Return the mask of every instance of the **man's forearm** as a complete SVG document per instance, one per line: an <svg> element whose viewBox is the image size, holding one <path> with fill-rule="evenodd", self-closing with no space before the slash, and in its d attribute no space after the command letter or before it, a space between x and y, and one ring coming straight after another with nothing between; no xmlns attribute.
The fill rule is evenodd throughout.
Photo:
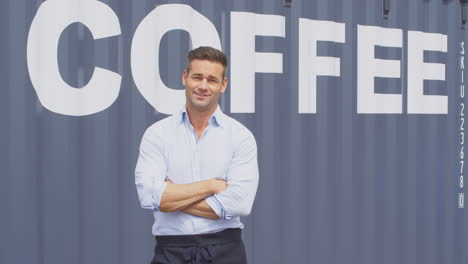
<svg viewBox="0 0 468 264"><path fill-rule="evenodd" d="M182 212L193 215L206 218L213 219L219 219L218 215L216 214L204 199L203 200L196 202L182 210Z"/></svg>
<svg viewBox="0 0 468 264"><path fill-rule="evenodd" d="M188 184L175 184L169 181L168 180L167 185L162 195L160 205L160 211L165 212L169 212L180 211L193 204L204 199L209 196L219 192L223 190L225 185L224 181L216 180L212 179Z"/></svg>

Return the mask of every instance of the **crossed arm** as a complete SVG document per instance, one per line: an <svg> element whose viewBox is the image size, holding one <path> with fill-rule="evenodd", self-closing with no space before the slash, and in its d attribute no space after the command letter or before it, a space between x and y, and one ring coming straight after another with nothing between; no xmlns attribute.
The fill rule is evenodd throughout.
<svg viewBox="0 0 468 264"><path fill-rule="evenodd" d="M143 137L140 149L140 153L135 171L135 181L141 206L146 209L155 210L163 212L173 212L178 211L197 216L213 219L230 219L237 216L245 216L250 214L258 184L258 172L256 143L253 135L244 131L233 153L233 157L225 180L212 179L186 184L175 184L170 181L166 181L167 163L165 152L165 145L158 135L147 130Z"/></svg>
<svg viewBox="0 0 468 264"><path fill-rule="evenodd" d="M211 195L219 193L223 191L228 187L224 180L210 179L211 180L206 180L189 184L175 184L170 181L166 181L167 185L162 195L160 205L160 212L168 212L181 211L189 214L212 219L219 219L219 216L215 213L204 199Z"/></svg>

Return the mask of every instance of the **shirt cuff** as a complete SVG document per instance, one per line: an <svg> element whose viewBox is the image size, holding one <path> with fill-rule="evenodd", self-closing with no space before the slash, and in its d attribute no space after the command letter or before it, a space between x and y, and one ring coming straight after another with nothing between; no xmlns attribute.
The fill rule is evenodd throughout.
<svg viewBox="0 0 468 264"><path fill-rule="evenodd" d="M217 197L215 196L217 195L212 195L208 197L205 200L211 208L218 216L221 219L226 219L226 212L224 207Z"/></svg>
<svg viewBox="0 0 468 264"><path fill-rule="evenodd" d="M167 182L156 182L154 183L153 194L153 202L154 210L159 211L161 210L159 209L162 195L167 185Z"/></svg>

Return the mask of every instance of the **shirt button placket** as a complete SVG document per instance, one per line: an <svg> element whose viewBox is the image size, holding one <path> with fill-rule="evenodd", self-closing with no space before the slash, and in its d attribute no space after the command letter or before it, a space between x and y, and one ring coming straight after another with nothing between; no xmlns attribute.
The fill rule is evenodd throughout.
<svg viewBox="0 0 468 264"><path fill-rule="evenodd" d="M199 159L198 154L198 142L196 133L194 129L192 127L193 134L194 136L192 152L193 161L192 166L192 177L193 182L196 182L200 180L200 178L198 174Z"/></svg>
<svg viewBox="0 0 468 264"><path fill-rule="evenodd" d="M194 177L195 175L194 180L196 181L200 181L200 157L199 146L199 142L198 142L195 147L195 158Z"/></svg>
<svg viewBox="0 0 468 264"><path fill-rule="evenodd" d="M199 181L199 176L197 171L198 163L198 141L196 132L192 126L190 126L193 137L192 144L192 182L196 182ZM195 220L192 216L191 220L192 226L192 232L193 234L196 230L196 225Z"/></svg>

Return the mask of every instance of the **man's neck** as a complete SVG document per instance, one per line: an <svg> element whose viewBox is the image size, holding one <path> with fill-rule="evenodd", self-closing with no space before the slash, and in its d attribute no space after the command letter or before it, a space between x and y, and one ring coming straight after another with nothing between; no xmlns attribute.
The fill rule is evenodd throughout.
<svg viewBox="0 0 468 264"><path fill-rule="evenodd" d="M212 109L210 109L206 111L199 111L195 109L194 109L187 105L186 109L189 119L190 122L195 130L196 131L198 131L203 132L204 130L208 125L209 120L210 118L216 110L217 109L217 105Z"/></svg>

